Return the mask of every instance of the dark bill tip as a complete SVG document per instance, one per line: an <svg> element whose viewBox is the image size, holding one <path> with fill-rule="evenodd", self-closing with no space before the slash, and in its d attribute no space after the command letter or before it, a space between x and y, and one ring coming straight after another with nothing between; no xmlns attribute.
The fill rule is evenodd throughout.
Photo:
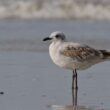
<svg viewBox="0 0 110 110"><path fill-rule="evenodd" d="M44 41L51 40L52 38L47 37L42 40Z"/></svg>

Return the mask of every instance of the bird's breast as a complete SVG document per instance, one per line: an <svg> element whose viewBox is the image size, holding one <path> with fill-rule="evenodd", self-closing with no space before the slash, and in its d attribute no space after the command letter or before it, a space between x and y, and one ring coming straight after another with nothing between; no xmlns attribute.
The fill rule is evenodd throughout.
<svg viewBox="0 0 110 110"><path fill-rule="evenodd" d="M62 58L64 57L60 55L60 52L58 52L58 46L56 45L51 44L49 48L49 53L52 60L55 64L61 67L63 67L65 62L65 58Z"/></svg>
<svg viewBox="0 0 110 110"><path fill-rule="evenodd" d="M73 69L74 67L74 62L71 58L61 55L59 51L58 53L58 48L59 47L55 48L51 45L49 48L49 53L51 58L54 63L60 67L67 69Z"/></svg>

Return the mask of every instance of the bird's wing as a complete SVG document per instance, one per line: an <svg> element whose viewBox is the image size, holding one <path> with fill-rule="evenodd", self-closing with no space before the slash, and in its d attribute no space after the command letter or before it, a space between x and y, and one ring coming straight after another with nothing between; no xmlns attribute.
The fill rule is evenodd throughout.
<svg viewBox="0 0 110 110"><path fill-rule="evenodd" d="M103 54L98 50L92 48L86 45L83 45L71 43L67 43L66 45L62 45L60 49L60 53L65 56L70 57L74 59L76 59L80 61L84 61L93 59L97 57L101 58L102 56L103 58Z"/></svg>

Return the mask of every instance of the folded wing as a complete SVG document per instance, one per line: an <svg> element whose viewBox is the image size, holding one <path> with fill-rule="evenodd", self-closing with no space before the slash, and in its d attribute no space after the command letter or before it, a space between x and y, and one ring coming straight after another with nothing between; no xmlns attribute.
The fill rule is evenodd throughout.
<svg viewBox="0 0 110 110"><path fill-rule="evenodd" d="M101 51L94 49L86 45L79 45L81 44L77 45L79 44L76 45L72 43L71 44L67 44L62 46L60 49L60 53L65 56L70 57L74 59L76 59L80 61L92 60L93 59L98 58L96 57L103 58L103 55Z"/></svg>

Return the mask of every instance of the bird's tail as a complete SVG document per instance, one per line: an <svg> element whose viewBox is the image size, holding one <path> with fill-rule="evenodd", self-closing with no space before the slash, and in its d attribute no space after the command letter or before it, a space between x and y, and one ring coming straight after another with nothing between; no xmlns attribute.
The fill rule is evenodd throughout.
<svg viewBox="0 0 110 110"><path fill-rule="evenodd" d="M100 51L103 55L103 59L110 59L110 51L104 50L100 50Z"/></svg>

